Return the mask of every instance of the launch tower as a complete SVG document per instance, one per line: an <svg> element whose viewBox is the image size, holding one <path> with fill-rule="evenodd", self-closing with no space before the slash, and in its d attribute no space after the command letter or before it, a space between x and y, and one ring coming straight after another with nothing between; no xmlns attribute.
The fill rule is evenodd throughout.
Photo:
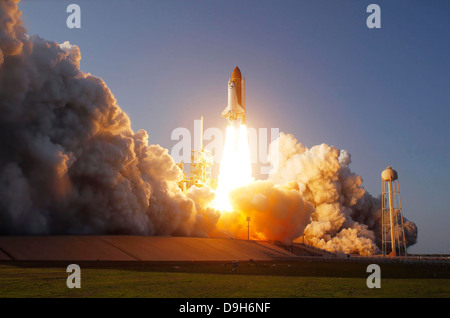
<svg viewBox="0 0 450 318"><path fill-rule="evenodd" d="M191 154L190 175L190 186L194 185L199 186L205 186L203 185L211 186L212 179L211 174L211 168L214 162L213 155L212 157L211 151L204 149L203 144L203 116L201 116L201 125L200 132L201 130L200 143L200 149L192 150Z"/></svg>

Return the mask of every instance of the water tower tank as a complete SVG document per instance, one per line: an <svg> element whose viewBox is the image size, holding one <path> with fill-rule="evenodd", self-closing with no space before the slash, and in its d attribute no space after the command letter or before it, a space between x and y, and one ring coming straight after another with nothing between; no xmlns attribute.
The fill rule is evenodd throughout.
<svg viewBox="0 0 450 318"><path fill-rule="evenodd" d="M384 181L393 181L398 179L398 175L396 171L389 166L381 173L382 179Z"/></svg>

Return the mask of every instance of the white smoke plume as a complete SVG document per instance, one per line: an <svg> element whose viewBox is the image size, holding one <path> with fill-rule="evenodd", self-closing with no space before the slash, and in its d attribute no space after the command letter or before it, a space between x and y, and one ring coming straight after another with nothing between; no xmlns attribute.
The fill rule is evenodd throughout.
<svg viewBox="0 0 450 318"><path fill-rule="evenodd" d="M362 179L359 175L352 173L349 167L351 162L350 153L325 144L318 145L309 149L301 144L292 135L281 133L279 139L279 163L278 170L268 179L276 183L294 182L298 184L299 191L302 197L313 204L315 211L311 216L311 220L304 232L305 238L315 246L332 252L371 255L377 252L381 246L381 199L372 197L362 186ZM404 219L407 245L415 244L417 237L417 229L414 223ZM276 150L271 147L272 155Z"/></svg>
<svg viewBox="0 0 450 318"><path fill-rule="evenodd" d="M0 1L0 108L2 115L0 119L0 234L107 234L188 235L205 236L214 228L219 216L217 211L201 208L202 196L210 197L211 193L192 190L187 196L178 188L177 183L182 177L182 172L165 149L157 145L148 145L148 134L143 129L133 133L128 116L117 105L113 95L101 79L80 71L80 51L78 47L66 42L60 45L34 36L28 36L20 20L21 13L17 7L17 1Z"/></svg>
<svg viewBox="0 0 450 318"><path fill-rule="evenodd" d="M280 185L267 180L258 180L247 185L232 190L230 194L230 199L234 212L227 212L222 214L218 223L217 230L212 234L216 236L231 236L243 239L247 239L248 235L248 228L247 217L250 217L250 237L253 239L279 241L288 244L301 235L310 221L310 217L314 209L311 203L307 202L301 195L296 183L291 183Z"/></svg>

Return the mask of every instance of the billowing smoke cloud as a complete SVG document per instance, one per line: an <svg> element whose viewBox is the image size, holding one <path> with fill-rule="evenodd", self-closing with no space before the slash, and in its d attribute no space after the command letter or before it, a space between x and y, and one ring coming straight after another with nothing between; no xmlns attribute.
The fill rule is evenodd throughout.
<svg viewBox="0 0 450 318"><path fill-rule="evenodd" d="M298 190L298 185L294 183L279 185L267 180L261 180L252 182L248 185L231 190L230 197L231 204L236 212L223 213L218 224L218 229L215 235L221 236L220 232L225 236L230 233L239 238L246 239L248 235L248 228L247 217L250 217L250 236L252 239L269 240L277 240L288 244L301 235L310 220L310 217L314 209L312 204L303 199Z"/></svg>
<svg viewBox="0 0 450 318"><path fill-rule="evenodd" d="M211 196L210 191L192 189L187 195L181 192L176 183L182 178L182 173L166 150L158 145L149 145L147 133L142 130L135 133L131 130L128 116L119 108L111 92L100 78L79 71L81 57L79 48L66 42L62 45L33 36L28 36L20 20L20 12L15 1L0 1L0 8L0 127L0 234L107 234L190 235L205 236L214 228L219 216L217 211L203 208L198 202Z"/></svg>
<svg viewBox="0 0 450 318"><path fill-rule="evenodd" d="M351 172L349 166L351 160L349 152L324 144L318 145L309 149L297 141L292 135L281 133L279 140L279 169L268 179L276 183L294 182L298 184L299 192L304 199L313 204L315 210L311 217L311 222L307 226L304 232L304 237L314 246L338 253L355 253L363 255L370 255L376 253L381 244L381 199L372 197L362 186L362 178L358 175ZM415 244L417 237L417 229L415 224L405 219L405 233L407 245ZM271 149L272 155L277 150Z"/></svg>

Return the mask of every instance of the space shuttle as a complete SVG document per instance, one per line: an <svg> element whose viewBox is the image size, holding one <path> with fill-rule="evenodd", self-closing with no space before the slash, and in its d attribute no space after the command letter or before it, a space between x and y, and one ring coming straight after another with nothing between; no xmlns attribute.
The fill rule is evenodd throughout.
<svg viewBox="0 0 450 318"><path fill-rule="evenodd" d="M233 72L231 77L228 82L228 104L221 114L221 116L229 120L229 125L231 125L234 120L241 119L241 124L245 124L246 109L245 106L245 79L242 77L240 69L236 66Z"/></svg>

